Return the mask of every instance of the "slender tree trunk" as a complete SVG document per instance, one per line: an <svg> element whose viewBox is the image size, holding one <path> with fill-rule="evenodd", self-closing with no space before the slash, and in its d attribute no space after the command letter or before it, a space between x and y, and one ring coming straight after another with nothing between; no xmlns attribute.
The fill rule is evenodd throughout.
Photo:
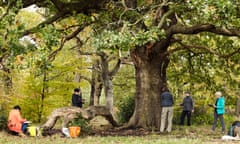
<svg viewBox="0 0 240 144"><path fill-rule="evenodd" d="M239 116L240 114L240 97L238 97L237 100L235 110L236 115Z"/></svg>
<svg viewBox="0 0 240 144"><path fill-rule="evenodd" d="M47 71L44 71L43 76L43 86L41 94L40 105L40 107L38 111L39 111L38 114L38 122L41 122L42 117L44 108L44 101L48 88L47 83L46 85L47 81Z"/></svg>
<svg viewBox="0 0 240 144"><path fill-rule="evenodd" d="M93 105L100 105L100 98L103 86L101 79L102 78L98 75L96 76L94 76L94 77L91 84L90 101L90 106Z"/></svg>
<svg viewBox="0 0 240 144"><path fill-rule="evenodd" d="M119 58L118 61L112 70L109 70L109 61L110 61L116 58L109 58L107 54L103 52L102 52L98 54L101 58L102 81L103 81L104 89L106 100L106 105L109 109L112 114L113 110L113 107L114 103L113 98L114 100L113 90L113 86L112 81L113 77L118 71L120 69L121 61Z"/></svg>
<svg viewBox="0 0 240 144"><path fill-rule="evenodd" d="M113 107L114 103L113 98L113 93L112 89L113 91L112 80L111 81L108 75L106 79L104 79L104 87L105 85L104 89L106 98L106 106L109 108L110 112L113 112Z"/></svg>
<svg viewBox="0 0 240 144"><path fill-rule="evenodd" d="M97 71L97 70L99 66L99 61L96 61L96 62L93 66L92 76L91 85L90 103L90 107L92 105L99 105L100 103L100 98L103 86L101 75L101 73Z"/></svg>
<svg viewBox="0 0 240 144"><path fill-rule="evenodd" d="M102 77L103 81L104 89L106 100L106 106L109 108L110 112L113 112L113 99L112 84L112 79L109 73L108 57L106 54L102 53L101 58L102 73Z"/></svg>
<svg viewBox="0 0 240 144"><path fill-rule="evenodd" d="M94 101L94 105L100 105L100 98L103 86L102 82L100 77L98 75L98 79L95 85Z"/></svg>
<svg viewBox="0 0 240 144"><path fill-rule="evenodd" d="M134 113L130 120L128 124L128 127L136 127L151 128L155 128L159 129L160 125L161 110L160 103L160 96L162 87L166 85L166 69L169 62L169 61L166 55L164 55L164 52L157 54L159 53L153 53L143 52L142 50L146 48L141 48L143 49L136 49L131 52L131 56L133 59L135 67L136 73L136 85L135 104L135 108Z"/></svg>

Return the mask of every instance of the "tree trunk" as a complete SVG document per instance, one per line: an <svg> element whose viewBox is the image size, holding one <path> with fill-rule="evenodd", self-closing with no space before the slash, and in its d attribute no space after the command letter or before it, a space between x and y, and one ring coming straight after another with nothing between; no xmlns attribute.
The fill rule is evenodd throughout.
<svg viewBox="0 0 240 144"><path fill-rule="evenodd" d="M238 96L237 100L235 110L236 115L239 116L240 112L240 98Z"/></svg>
<svg viewBox="0 0 240 144"><path fill-rule="evenodd" d="M102 53L101 58L102 73L102 77L104 86L104 90L106 99L106 106L109 108L110 112L113 112L113 95L112 88L113 90L112 85L112 79L110 75L109 68L108 56L104 53Z"/></svg>
<svg viewBox="0 0 240 144"><path fill-rule="evenodd" d="M97 79L96 83L95 81L95 86L94 101L94 105L100 105L100 98L103 86L101 79L101 78L98 74Z"/></svg>
<svg viewBox="0 0 240 144"><path fill-rule="evenodd" d="M90 101L90 106L95 105L99 105L100 103L100 98L103 86L101 75L101 73L97 71L97 70L99 66L99 62L97 59L96 63L93 64L92 78L91 82L91 86Z"/></svg>
<svg viewBox="0 0 240 144"><path fill-rule="evenodd" d="M47 77L47 70L44 70L43 75L43 79L42 84L43 82L42 89L40 100L40 105L38 109L38 122L41 122L42 117L44 108L44 105L45 107L44 102L45 98L48 91L48 87L47 82L48 82Z"/></svg>
<svg viewBox="0 0 240 144"><path fill-rule="evenodd" d="M100 105L100 98L103 86L102 82L98 80L93 80L92 84L91 85L90 100L90 104L89 104L90 106L94 105L97 106L95 105Z"/></svg>
<svg viewBox="0 0 240 144"><path fill-rule="evenodd" d="M168 65L169 61L168 57L166 56L164 52L156 53L158 52L154 52L142 51L146 48L141 47L143 48L137 49L138 48L134 49L131 53L131 56L134 62L136 75L136 85L135 104L135 108L134 113L129 122L127 126L129 127L133 127L154 128L159 129L160 125L161 113L160 100L160 96L162 87L166 85L166 69Z"/></svg>
<svg viewBox="0 0 240 144"><path fill-rule="evenodd" d="M112 82L113 76L117 73L120 68L121 62L121 61L119 58L118 60L114 67L110 70L109 67L109 62L112 60L117 59L114 57L109 57L106 53L102 52L98 54L101 58L102 81L103 81L104 89L106 100L106 105L109 109L112 114L113 112L113 107L114 103L113 98L114 100L113 90L113 86Z"/></svg>

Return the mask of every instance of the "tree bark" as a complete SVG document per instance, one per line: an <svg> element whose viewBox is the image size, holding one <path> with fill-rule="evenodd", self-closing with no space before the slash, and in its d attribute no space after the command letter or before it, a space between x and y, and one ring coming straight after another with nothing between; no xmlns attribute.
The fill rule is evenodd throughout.
<svg viewBox="0 0 240 144"><path fill-rule="evenodd" d="M81 114L82 118L85 119L90 120L94 118L96 116L102 116L106 118L113 126L118 126L118 125L108 108L105 106L91 106L85 109L80 108L71 106L72 107L65 107L59 108L53 111L48 118L48 120L41 126L44 130L48 130L53 128L60 117L63 117L62 128L67 127L68 122L69 122L75 118L78 118L78 114Z"/></svg>
<svg viewBox="0 0 240 144"><path fill-rule="evenodd" d="M97 54L99 55L101 59L100 64L101 62L101 69L102 79L104 87L104 89L106 100L106 105L109 109L112 114L113 110L113 106L114 104L113 97L113 86L112 82L113 76L117 73L119 69L121 64L121 60L119 58L117 64L115 64L114 68L111 70L109 70L109 62L114 59L116 58L114 57L109 57L106 53L102 52L101 52Z"/></svg>
<svg viewBox="0 0 240 144"><path fill-rule="evenodd" d="M113 94L112 90L113 88L112 83L112 79L109 73L109 67L108 56L104 53L102 52L100 55L101 59L102 75L103 82L104 86L104 90L106 99L106 106L111 110L109 111L113 112Z"/></svg>
<svg viewBox="0 0 240 144"><path fill-rule="evenodd" d="M96 63L95 61L93 65L92 76L91 88L90 99L90 106L93 105L99 105L100 103L100 98L103 86L103 83L101 77L101 73L97 70L99 66L99 62L97 59Z"/></svg>
<svg viewBox="0 0 240 144"><path fill-rule="evenodd" d="M149 50L149 45L144 46L146 47L137 48L132 51L131 56L134 62L135 67L136 83L135 106L134 113L129 122L127 127L133 127L154 128L159 129L160 125L161 113L160 100L160 96L162 87L166 85L166 71L169 61L167 55L163 52L159 53L142 51L145 50Z"/></svg>
<svg viewBox="0 0 240 144"><path fill-rule="evenodd" d="M237 100L235 110L236 115L239 116L240 112L240 98L238 96Z"/></svg>

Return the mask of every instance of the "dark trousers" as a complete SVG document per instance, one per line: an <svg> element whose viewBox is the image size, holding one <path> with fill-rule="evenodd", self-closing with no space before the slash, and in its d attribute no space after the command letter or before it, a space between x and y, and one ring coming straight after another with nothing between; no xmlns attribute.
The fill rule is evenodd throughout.
<svg viewBox="0 0 240 144"><path fill-rule="evenodd" d="M27 131L28 123L24 123L23 122L22 127L21 129L23 133L26 133Z"/></svg>
<svg viewBox="0 0 240 144"><path fill-rule="evenodd" d="M191 111L182 111L181 117L180 120L180 125L184 125L184 121L186 115L187 117L187 125L190 126L191 124Z"/></svg>
<svg viewBox="0 0 240 144"><path fill-rule="evenodd" d="M225 126L223 116L223 114L217 114L216 110L215 112L214 110L214 120L212 128L212 129L214 132L217 124L218 117L220 120L220 121L222 128L223 133L225 130Z"/></svg>

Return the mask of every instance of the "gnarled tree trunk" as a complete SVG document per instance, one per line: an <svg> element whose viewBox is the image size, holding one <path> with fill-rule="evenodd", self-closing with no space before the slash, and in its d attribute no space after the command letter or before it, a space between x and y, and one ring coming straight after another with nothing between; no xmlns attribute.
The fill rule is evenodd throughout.
<svg viewBox="0 0 240 144"><path fill-rule="evenodd" d="M146 47L141 47L141 49L136 48L131 52L131 56L133 59L135 65L136 75L136 85L135 104L135 108L134 113L130 120L128 124L128 127L134 127L153 128L157 128L157 130L160 126L161 111L160 102L160 96L161 90L164 85L166 85L166 69L168 65L169 61L168 57L166 56L164 52L157 53L155 52L151 52L147 49L149 45L146 45Z"/></svg>
<svg viewBox="0 0 240 144"><path fill-rule="evenodd" d="M83 119L91 120L96 116L102 116L106 118L113 126L118 126L118 125L111 113L108 107L104 106L91 106L85 109L84 109L77 107L71 106L69 107L65 107L59 108L53 111L48 118L48 119L41 127L46 130L47 129L52 129L55 125L57 121L60 117L64 117L63 118L62 128L67 127L68 122L69 122L75 118L77 118L80 113Z"/></svg>

